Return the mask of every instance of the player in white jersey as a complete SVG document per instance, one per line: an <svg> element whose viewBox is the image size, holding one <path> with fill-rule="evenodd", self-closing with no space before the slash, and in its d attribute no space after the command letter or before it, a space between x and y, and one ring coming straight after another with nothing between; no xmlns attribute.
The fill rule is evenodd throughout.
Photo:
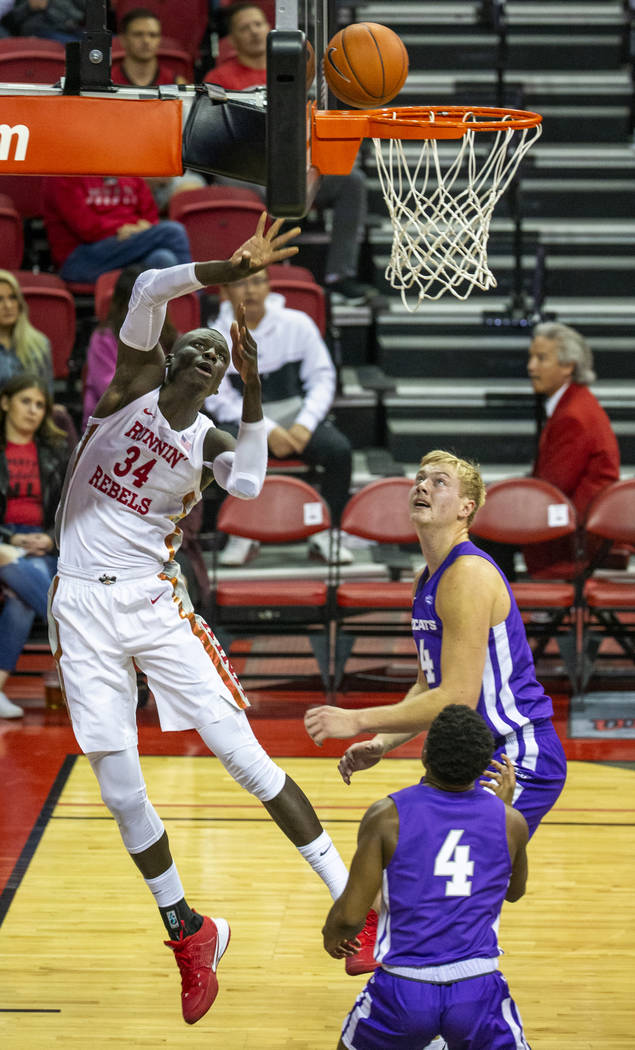
<svg viewBox="0 0 635 1050"><path fill-rule="evenodd" d="M280 234L280 220L265 231L266 214L262 215L255 234L225 262L200 263L144 272L137 280L120 334L117 366L113 379L95 409L70 465L58 514L60 560L50 594L50 640L77 739L98 778L103 799L117 821L125 845L156 899L181 973L183 1015L188 1024L198 1021L214 1002L218 988L216 968L231 936L228 922L196 914L187 903L162 822L147 797L137 749L135 662L147 676L164 730L196 729L235 780L262 801L270 815L321 877L336 900L346 884L347 870L304 793L270 758L254 736L246 717L247 698L208 626L194 612L173 559L181 538L177 523L200 498L202 490L213 478L232 495L253 499L261 490L267 463L266 431L262 415L256 344L246 328L242 310L232 328L232 360L244 382L243 420L237 440L216 428L199 410L206 398L217 391L231 358L225 338L211 329L198 329L179 338L166 359L158 341L169 299L203 287L237 280L296 253L297 249L286 245L300 230Z"/></svg>

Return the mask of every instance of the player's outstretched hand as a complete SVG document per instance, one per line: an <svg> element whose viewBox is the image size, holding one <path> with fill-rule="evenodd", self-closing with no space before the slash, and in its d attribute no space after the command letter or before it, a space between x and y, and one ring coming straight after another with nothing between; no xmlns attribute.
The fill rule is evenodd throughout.
<svg viewBox="0 0 635 1050"><path fill-rule="evenodd" d="M370 740L355 742L344 752L338 764L338 770L345 783L350 785L352 775L356 772L366 770L377 764L382 758L384 753L381 741L376 738Z"/></svg>
<svg viewBox="0 0 635 1050"><path fill-rule="evenodd" d="M266 230L267 214L264 210L259 219L255 233L235 251L231 257L230 262L235 271L234 279L239 279L257 271L272 264L280 262L296 254L299 250L297 246L287 246L289 241L298 236L301 231L299 225L283 233L279 232L283 224L284 219L276 219Z"/></svg>
<svg viewBox="0 0 635 1050"><path fill-rule="evenodd" d="M345 738L356 735L360 731L356 722L357 711L353 710L348 710L330 706L323 706L307 710L304 720L306 730L316 744L320 747L327 738Z"/></svg>
<svg viewBox="0 0 635 1050"><path fill-rule="evenodd" d="M501 754L502 763L492 758L491 763L492 769L487 769L482 775L488 779L479 781L480 785L487 788L508 805L512 805L516 781L516 777L513 764L507 755Z"/></svg>
<svg viewBox="0 0 635 1050"><path fill-rule="evenodd" d="M230 331L232 342L232 361L243 382L247 383L249 378L258 375L258 364L257 345L246 324L244 304L240 303L236 311L236 320L232 322Z"/></svg>

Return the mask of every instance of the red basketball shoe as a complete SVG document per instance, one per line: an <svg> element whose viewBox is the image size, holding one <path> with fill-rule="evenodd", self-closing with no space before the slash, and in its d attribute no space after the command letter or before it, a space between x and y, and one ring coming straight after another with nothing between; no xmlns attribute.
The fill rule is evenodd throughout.
<svg viewBox="0 0 635 1050"><path fill-rule="evenodd" d="M355 976L375 971L381 965L374 959L374 950L376 938L378 919L378 913L373 908L368 913L364 927L357 936L361 946L359 952L345 959L345 970L348 975Z"/></svg>
<svg viewBox="0 0 635 1050"><path fill-rule="evenodd" d="M182 987L181 994L183 1018L189 1024L193 1024L200 1020L213 1004L218 993L217 967L229 943L231 932L228 922L221 918L212 919L205 916L201 927L197 932L177 941L168 940L164 942L174 953L180 971Z"/></svg>

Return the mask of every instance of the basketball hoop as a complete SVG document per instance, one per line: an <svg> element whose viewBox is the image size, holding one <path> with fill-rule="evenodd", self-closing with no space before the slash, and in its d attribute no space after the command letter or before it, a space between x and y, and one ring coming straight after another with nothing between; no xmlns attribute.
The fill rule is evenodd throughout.
<svg viewBox="0 0 635 1050"><path fill-rule="evenodd" d="M379 110L313 111L311 160L321 174L348 174L363 138L373 139L379 179L393 230L390 259L384 275L392 287L400 291L403 304L410 312L417 310L424 299L438 299L447 291L464 301L475 287L486 292L498 283L488 265L487 248L493 209L513 178L523 158L540 135L542 116L528 111L482 107L434 107L391 107ZM436 142L448 139L462 139L454 158L444 169ZM485 158L476 156L477 132L488 132L494 136ZM406 140L422 140L416 156L409 155L404 146ZM408 294L418 296L414 307L408 302Z"/></svg>

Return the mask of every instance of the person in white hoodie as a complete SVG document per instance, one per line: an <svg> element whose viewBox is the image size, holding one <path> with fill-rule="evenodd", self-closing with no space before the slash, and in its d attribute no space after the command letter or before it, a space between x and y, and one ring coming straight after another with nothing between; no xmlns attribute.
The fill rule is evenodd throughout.
<svg viewBox="0 0 635 1050"><path fill-rule="evenodd" d="M263 271L246 279L222 287L223 300L217 317L210 326L227 337L239 302L244 304L247 324L258 344L264 418L270 455L280 459L293 458L324 469L319 486L336 526L350 494L352 451L349 441L328 418L335 392L336 372L329 351L314 321L304 312L286 307L283 295L271 291L267 274ZM230 432L238 427L242 409L241 379L231 363L217 393L206 400L205 409L219 426ZM220 556L222 565L244 565L258 553L258 543L238 537L230 537ZM315 534L310 543L310 554L329 560L329 532ZM350 563L354 559L342 536L339 548L339 562Z"/></svg>

